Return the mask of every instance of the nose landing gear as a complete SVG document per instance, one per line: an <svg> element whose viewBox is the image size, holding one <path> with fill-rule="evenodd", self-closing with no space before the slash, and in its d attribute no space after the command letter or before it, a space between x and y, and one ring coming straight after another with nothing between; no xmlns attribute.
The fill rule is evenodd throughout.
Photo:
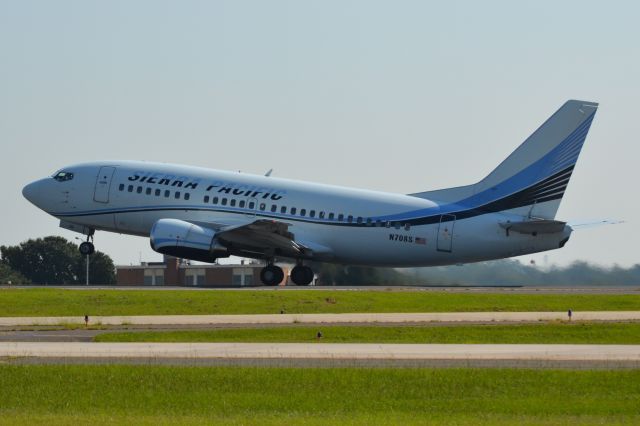
<svg viewBox="0 0 640 426"><path fill-rule="evenodd" d="M87 237L87 241L83 242L79 245L79 249L80 253L84 256L92 255L95 251L95 247L93 243L93 232L91 232Z"/></svg>

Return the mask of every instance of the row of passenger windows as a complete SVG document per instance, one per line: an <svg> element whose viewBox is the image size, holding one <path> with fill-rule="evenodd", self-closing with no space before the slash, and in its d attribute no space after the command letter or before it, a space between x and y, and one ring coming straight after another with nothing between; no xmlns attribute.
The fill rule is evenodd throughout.
<svg viewBox="0 0 640 426"><path fill-rule="evenodd" d="M355 217L351 215L337 214L330 212L319 211L302 208L282 206L278 208L278 204L272 204L268 207L266 203L259 203L257 207L260 211L269 211L273 213L288 214L294 216L306 217L324 219L341 222L364 224L368 226L385 227L399 229L403 227L406 231L410 229L410 224L393 221L388 221L374 220L371 218ZM237 200L233 198L220 197L205 195L204 200L205 203L219 204L225 206L244 208L251 210L256 209L256 201ZM158 188L154 189L147 187L128 185L126 188L127 192L142 194L143 192L147 195L163 196L170 199L172 191L167 189L163 190ZM190 199L190 193L187 192L173 191L173 198L178 199L182 197L185 201ZM119 184L119 191L125 191L125 186L125 184Z"/></svg>
<svg viewBox="0 0 640 426"><path fill-rule="evenodd" d="M368 226L375 226L379 227L384 226L388 228L393 227L397 229L403 227L408 231L410 228L410 224L397 222L374 220L371 218L355 217L351 215L337 214L330 212L311 210L303 208L280 206L273 204L269 206L265 203L259 203L257 207L261 211L269 211L273 213L288 214L293 216L298 215L302 217L306 217L333 220L341 222L353 223L364 224ZM230 199L223 197L205 195L203 201L206 203L219 204L223 206L246 208L253 211L256 207L256 201L237 200L233 198Z"/></svg>
<svg viewBox="0 0 640 426"><path fill-rule="evenodd" d="M170 198L172 191L168 190L155 189L155 190L149 187L145 188L141 186L134 187L134 185L128 185L127 192L135 192L139 194L145 193L147 195L151 195L160 196L164 195L165 198ZM173 194L173 198L177 199L184 198L184 200L190 200L190 193L186 192L182 193L179 191L175 191ZM119 184L119 191L125 191L125 184Z"/></svg>

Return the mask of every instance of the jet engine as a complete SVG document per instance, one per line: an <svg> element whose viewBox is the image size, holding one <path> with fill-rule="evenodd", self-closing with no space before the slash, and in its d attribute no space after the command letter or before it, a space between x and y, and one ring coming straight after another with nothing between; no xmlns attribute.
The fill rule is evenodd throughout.
<svg viewBox="0 0 640 426"><path fill-rule="evenodd" d="M216 258L225 257L229 256L227 248L221 245L216 239L214 230L181 220L175 219L160 219L154 225L151 230L150 239L151 248L157 252L175 257L206 262L214 262Z"/></svg>

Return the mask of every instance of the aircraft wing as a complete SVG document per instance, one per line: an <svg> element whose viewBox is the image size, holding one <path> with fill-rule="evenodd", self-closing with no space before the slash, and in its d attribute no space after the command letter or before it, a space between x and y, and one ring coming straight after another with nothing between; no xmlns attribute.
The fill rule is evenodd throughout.
<svg viewBox="0 0 640 426"><path fill-rule="evenodd" d="M281 221L262 219L253 219L244 223L229 225L218 224L215 237L223 245L229 247L232 251L239 250L251 253L257 252L272 256L302 257L303 258L329 257L333 254L329 248L313 242L296 239L295 235L290 231L290 224Z"/></svg>

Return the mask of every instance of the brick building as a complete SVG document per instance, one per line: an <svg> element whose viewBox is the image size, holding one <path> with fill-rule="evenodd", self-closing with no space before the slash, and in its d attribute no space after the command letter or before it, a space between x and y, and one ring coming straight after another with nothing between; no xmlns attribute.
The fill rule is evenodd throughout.
<svg viewBox="0 0 640 426"><path fill-rule="evenodd" d="M165 256L163 262L149 262L134 266L116 266L117 285L182 286L215 287L242 287L261 286L260 272L264 265L259 263L242 262L241 264L228 264L222 265L216 264L194 265L176 258ZM284 285L288 278L288 268L284 267L285 278L280 285Z"/></svg>

